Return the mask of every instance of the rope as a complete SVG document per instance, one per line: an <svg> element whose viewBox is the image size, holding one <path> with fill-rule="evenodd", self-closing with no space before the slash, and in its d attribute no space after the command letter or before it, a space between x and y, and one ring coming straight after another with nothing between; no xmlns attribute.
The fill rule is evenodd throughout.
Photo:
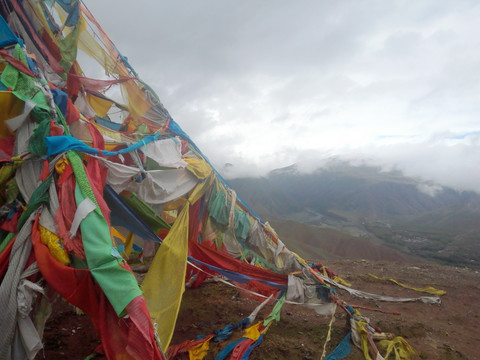
<svg viewBox="0 0 480 360"><path fill-rule="evenodd" d="M235 285L225 280L202 269L191 262L187 261L188 264L200 271L210 276L220 282L232 287L239 289L240 291L244 291L256 296L260 297L264 299L269 299L269 297L251 290L242 288ZM286 303L296 305L305 305L304 303L300 303L291 301L283 300ZM280 300L279 299L275 299L272 301L276 302Z"/></svg>
<svg viewBox="0 0 480 360"><path fill-rule="evenodd" d="M413 302L420 301L424 303L435 304L441 304L441 299L437 296L425 296L414 298L393 297L380 295L366 292L354 289L340 284L329 278L322 275L317 274L317 278L318 277L322 278L325 282L329 284L337 287L346 291L352 295L358 297L362 298L388 302Z"/></svg>
<svg viewBox="0 0 480 360"><path fill-rule="evenodd" d="M326 339L324 344L322 354L320 359L323 360L326 356L326 349L327 345L331 339L331 334L332 326L335 316L335 310L332 314L329 324L329 326Z"/></svg>

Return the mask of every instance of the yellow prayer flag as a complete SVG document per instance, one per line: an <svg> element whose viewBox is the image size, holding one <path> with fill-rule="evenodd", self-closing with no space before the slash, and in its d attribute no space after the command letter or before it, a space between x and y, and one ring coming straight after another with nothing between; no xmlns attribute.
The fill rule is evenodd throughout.
<svg viewBox="0 0 480 360"><path fill-rule="evenodd" d="M189 360L200 360L204 359L208 352L209 348L210 341L213 337L213 335L210 335L205 341L197 345L188 351L189 353Z"/></svg>
<svg viewBox="0 0 480 360"><path fill-rule="evenodd" d="M446 294L446 291L437 289L433 287L430 286L421 288L413 287L412 286L401 283L396 280L392 278L382 278L372 274L367 274L372 278L381 281L389 281L398 285L405 288L413 290L419 292L423 292L438 296Z"/></svg>
<svg viewBox="0 0 480 360"><path fill-rule="evenodd" d="M212 169L208 163L204 160L203 159L187 158L182 159L187 162L187 170L191 171L196 177L200 179L204 179L208 177L212 173Z"/></svg>
<svg viewBox="0 0 480 360"><path fill-rule="evenodd" d="M0 137L4 138L12 134L6 125L5 121L21 114L23 110L24 106L24 101L16 97L12 92L6 91L0 91L0 107L2 110L0 113Z"/></svg>
<svg viewBox="0 0 480 360"><path fill-rule="evenodd" d="M113 103L112 101L95 96L89 93L87 93L87 100L89 104L98 116L102 117L106 115L110 109L112 107Z"/></svg>
<svg viewBox="0 0 480 360"><path fill-rule="evenodd" d="M257 341L261 334L260 330L259 332L259 326L264 322L259 322L247 328L244 332L243 337L249 338L254 341Z"/></svg>
<svg viewBox="0 0 480 360"><path fill-rule="evenodd" d="M166 351L170 343L173 333L185 286L185 280L187 259L188 245L189 209L189 203L187 202L173 226L157 252L142 285L148 309L152 318L154 324L158 326L158 333L161 343L162 350Z"/></svg>

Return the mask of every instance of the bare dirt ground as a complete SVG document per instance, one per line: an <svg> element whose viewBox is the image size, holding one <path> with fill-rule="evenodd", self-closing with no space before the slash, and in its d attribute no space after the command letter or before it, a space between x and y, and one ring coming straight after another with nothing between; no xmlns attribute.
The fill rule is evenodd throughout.
<svg viewBox="0 0 480 360"><path fill-rule="evenodd" d="M431 286L448 291L442 298L442 305L432 305L421 303L396 303L378 302L353 298L341 289L337 291L338 296L348 303L393 312L401 312L400 316L361 309L362 314L370 318L372 325L405 338L418 352L418 359L480 359L480 274L478 270L427 264L406 264L378 261L342 260L325 262L327 266L333 269L356 289L383 295L409 297L429 295L400 287L392 283L377 281L363 275L370 273L383 277L392 277L401 282L417 287ZM259 304L254 300L244 296L236 289L218 282L209 282L196 289L186 289L172 344L194 339L200 334L207 335L229 323L235 323L247 316ZM270 327L261 345L254 350L249 359L320 359L327 334L329 318L321 317L309 309L299 306L285 304L281 312L281 320ZM54 305L54 312L48 322L44 337L45 349L36 359L83 359L94 351L98 343L87 316L78 314L60 298ZM332 338L327 347L327 354L334 349L347 332L344 310L338 309L332 329ZM230 341L241 336L242 331L238 330L228 342L213 343L206 359L212 359ZM363 359L361 352L355 347L347 359ZM269 311L268 307L261 311L258 320Z"/></svg>

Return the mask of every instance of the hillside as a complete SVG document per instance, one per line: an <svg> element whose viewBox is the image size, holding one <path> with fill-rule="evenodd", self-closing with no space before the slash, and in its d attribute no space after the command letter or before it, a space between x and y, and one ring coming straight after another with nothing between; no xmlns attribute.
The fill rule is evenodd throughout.
<svg viewBox="0 0 480 360"><path fill-rule="evenodd" d="M343 231L328 227L321 228L290 220L273 219L271 223L283 240L288 245L291 250L296 252L301 256L306 259L318 258L320 253L320 259L338 259L342 258L375 260L406 261L409 257L403 253L385 245L378 245L373 243L369 240L358 236L352 236Z"/></svg>
<svg viewBox="0 0 480 360"><path fill-rule="evenodd" d="M343 163L333 162L327 167L308 174L300 173L295 166L275 170L261 178L241 178L230 180L231 184L252 208L275 225L281 237L286 239L286 244L302 253L301 247L306 247L315 255L333 259L345 256L345 249L340 245L349 239L351 245L363 249L371 248L373 252L382 253L386 247L392 249L384 255L401 253L407 257L418 257L454 265L480 266L480 195L473 192L463 192L405 177L399 172L383 172L377 168L362 166L353 166ZM366 255L370 259L380 259L375 256ZM355 257L353 249L349 255Z"/></svg>
<svg viewBox="0 0 480 360"><path fill-rule="evenodd" d="M380 310L400 313L400 315L385 314L375 311L361 310L362 314L372 319L372 324L387 332L402 336L415 348L419 355L416 359L446 360L477 359L480 346L478 318L479 314L478 299L480 295L480 273L472 269L426 264L406 264L398 262L337 260L325 262L327 266L335 270L355 288L384 295L417 297L420 293L389 283L374 281L364 275L370 273L384 277L392 277L401 282L417 287L431 286L448 291L442 298L442 305L429 305L421 303L394 303L374 302L351 297L340 289L338 295L350 303ZM215 329L240 320L252 311L258 303L244 296L236 289L217 282L209 282L196 289L187 289L184 295L173 341L174 344L193 339L202 334L207 335ZM282 308L280 321L274 324L266 335L261 345L254 350L249 359L256 360L319 359L325 342L329 319L320 316L305 308L287 304ZM44 356L38 354L37 359L83 359L94 351L98 343L87 316L76 314L72 307L58 298L51 319L46 323ZM337 309L332 329L332 338L327 347L327 354L339 343L345 334L346 326L344 311ZM212 359L229 341L212 344L206 359ZM355 360L364 359L359 349L352 348L352 354L346 359ZM238 338L242 332L236 331L232 340ZM265 310L260 313L260 318L265 314Z"/></svg>

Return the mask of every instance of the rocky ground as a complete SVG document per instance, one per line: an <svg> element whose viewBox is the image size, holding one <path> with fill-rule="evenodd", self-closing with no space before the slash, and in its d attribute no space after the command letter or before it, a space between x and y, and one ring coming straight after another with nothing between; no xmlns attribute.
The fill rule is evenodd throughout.
<svg viewBox="0 0 480 360"><path fill-rule="evenodd" d="M362 314L371 319L371 324L391 333L402 336L416 349L419 359L480 359L480 300L480 274L478 270L451 267L429 264L406 264L390 262L358 260L354 261L343 260L324 263L333 269L343 278L351 283L354 288L383 295L409 297L427 295L386 282L380 282L364 275L371 273L381 277L392 277L401 282L417 287L431 286L448 291L442 298L442 305L430 305L422 303L389 303L353 298L341 289L336 292L347 303L389 312L399 312L401 315L385 314L377 311L361 310ZM214 329L221 328L229 323L235 323L247 316L259 304L254 300L244 296L235 288L216 282L209 282L196 289L186 289L172 344L195 338L201 334L210 334ZM281 320L271 326L260 346L254 350L249 359L320 359L327 334L329 318L325 318L304 307L285 304L281 313ZM45 331L45 349L36 359L83 359L94 351L98 344L93 329L85 315L77 315L69 305L59 298L54 305L54 311ZM327 345L327 354L339 343L346 333L345 316L342 310L337 310L332 330L332 339ZM207 359L212 359L227 343L212 343ZM354 348L348 359L363 359L361 352ZM259 316L263 315L270 309L264 309ZM241 330L233 335L241 337Z"/></svg>

